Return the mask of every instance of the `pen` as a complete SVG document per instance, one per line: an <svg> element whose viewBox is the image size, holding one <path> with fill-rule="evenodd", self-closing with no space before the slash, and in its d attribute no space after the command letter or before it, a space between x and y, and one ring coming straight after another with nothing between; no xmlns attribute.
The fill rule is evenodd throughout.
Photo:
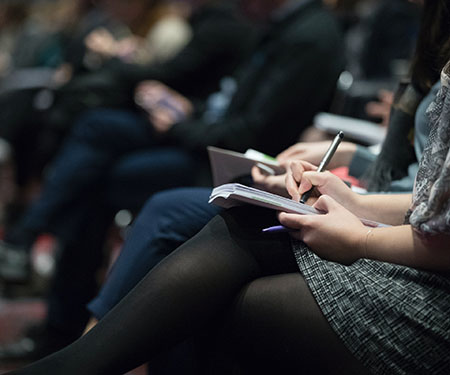
<svg viewBox="0 0 450 375"><path fill-rule="evenodd" d="M325 154L321 162L318 167L317 172L322 172L326 167L330 161L338 147L344 136L344 134L341 130L336 136ZM308 199L313 189L313 186L312 188L303 194L300 200L301 203L305 203Z"/></svg>
<svg viewBox="0 0 450 375"><path fill-rule="evenodd" d="M273 233L292 232L297 230L295 229L289 228L282 225L276 225L278 226L273 226L266 228L262 229L262 232L267 233Z"/></svg>

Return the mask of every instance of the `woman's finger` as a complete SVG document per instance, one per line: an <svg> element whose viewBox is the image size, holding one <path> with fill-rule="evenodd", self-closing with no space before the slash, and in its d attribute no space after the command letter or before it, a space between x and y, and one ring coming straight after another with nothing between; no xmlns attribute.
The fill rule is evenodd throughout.
<svg viewBox="0 0 450 375"><path fill-rule="evenodd" d="M318 200L314 203L313 207L319 211L326 213L341 207L334 199L327 195L321 195Z"/></svg>

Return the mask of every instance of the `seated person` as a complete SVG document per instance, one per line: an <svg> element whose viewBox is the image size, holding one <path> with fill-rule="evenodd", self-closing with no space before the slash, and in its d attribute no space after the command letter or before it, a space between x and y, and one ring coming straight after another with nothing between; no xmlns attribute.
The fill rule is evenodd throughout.
<svg viewBox="0 0 450 375"><path fill-rule="evenodd" d="M292 4L285 0L274 3L260 0L248 0L241 3L269 22L270 17L276 17L265 36L239 70L237 84L227 106L214 106L214 111L198 111L192 119L174 123L163 123L165 132L155 131L148 119L155 112L141 114L110 110L98 110L83 117L73 131L55 162L40 196L14 229L5 234L5 242L1 248L0 274L2 278L12 281L26 279L30 245L39 233L50 231L56 234L63 244L51 293L49 316L58 315L58 319L52 318L60 331L67 330L80 334L86 322L87 314L84 308L95 292L96 270L100 264L102 240L109 222L104 217L108 212L104 209L105 191L109 189L109 180L119 169L122 173L118 205L125 199L139 206L152 192L186 183L199 169L198 159L205 159L206 146L210 144L240 150L252 147L261 149L267 152L278 153L309 124L314 114L328 105L335 88L336 81L343 66L342 50L335 47L340 45L341 39L338 27L331 14L317 0ZM134 193L138 188L147 195L143 198ZM83 317L77 321L73 317L79 313ZM130 184L130 175L137 184ZM68 325L64 319L72 316Z"/></svg>
<svg viewBox="0 0 450 375"><path fill-rule="evenodd" d="M150 270L174 250L193 236L216 215L223 210L219 207L207 203L211 192L210 188L183 188L155 194L142 209L133 226L129 237L97 297L87 305L93 317L88 327L90 328L119 302L141 279ZM367 157L363 148L347 142L342 142L330 163L330 169L342 166L350 166L350 172L361 175L361 171L366 170L372 162L372 157ZM415 155L419 161L428 138L429 131L426 110L436 96L441 83L436 83L419 105L415 114ZM277 159L286 166L293 160L306 160L318 166L330 142L321 142L317 144L298 143L280 154ZM378 187L372 188L371 192L387 191L401 193L411 192L419 164L415 162L401 169L397 168L387 188L382 189ZM253 168L252 175L255 186L281 195L287 195L284 185L284 176L266 176L257 168ZM407 138L403 137L404 147L399 147L400 141L396 132L391 132L385 143L390 144L393 136L400 154L409 154L410 148ZM396 157L392 148L385 148L385 151L375 163L383 163ZM396 128L400 122L397 112L389 125ZM381 176L372 176L371 185L375 185ZM394 113L399 111L399 103L396 101ZM399 167L399 163L393 165Z"/></svg>
<svg viewBox="0 0 450 375"><path fill-rule="evenodd" d="M122 374L191 335L207 330L218 339L210 343L218 357L226 351L230 362L245 373L263 374L303 372L324 374L413 373L446 374L450 368L448 350L450 335L448 316L450 281L449 181L450 175L449 111L450 63L444 68L441 91L430 108L430 141L422 157L413 194L358 195L350 190L340 179L328 172L318 173L313 165L300 161L292 163L285 185L294 200L315 185L320 195L310 202L323 215L278 214L279 222L294 231L289 234L267 235L260 230L277 222L273 211L247 206L228 210L217 216L200 232L160 263L90 332L63 350L9 375L98 374ZM388 227L367 228L360 222L361 217L393 225Z"/></svg>
<svg viewBox="0 0 450 375"><path fill-rule="evenodd" d="M134 87L141 81L148 79L161 81L187 96L201 102L218 89L221 78L232 74L255 41L255 28L237 12L236 2L203 0L195 2L195 8L189 20L193 38L178 54L163 63L134 64L115 59L96 69L88 69L83 63L93 60L86 57L84 40L88 32L100 25L111 30L119 28L116 22L110 22L100 2L94 6L90 0L77 1L62 0L54 3L64 5L62 12L53 11L53 7L45 9L51 20L48 24L57 25L67 18L70 25L61 39L71 41L64 44L65 53L60 62L64 62L56 72L50 84L46 82L43 92L40 87L3 93L0 97L0 136L9 142L13 148L16 171L16 183L20 189L25 190L31 182L41 181L43 170L56 155L63 140L81 114L88 109L110 107L135 109L133 94ZM108 13L118 14L116 7L128 7L131 14L137 11L124 0L109 2ZM73 8L85 12L88 20L77 22ZM134 5L146 5L139 1ZM27 197L18 196L28 202Z"/></svg>

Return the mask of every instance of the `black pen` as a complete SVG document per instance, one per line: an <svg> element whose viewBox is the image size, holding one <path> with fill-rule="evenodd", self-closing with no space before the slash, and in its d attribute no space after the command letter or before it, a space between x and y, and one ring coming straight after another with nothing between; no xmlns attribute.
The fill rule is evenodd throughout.
<svg viewBox="0 0 450 375"><path fill-rule="evenodd" d="M318 167L317 172L322 172L326 167L330 161L342 140L344 136L344 134L341 130L336 136L325 154L319 166ZM312 188L303 194L300 200L301 203L306 203L314 187L312 187Z"/></svg>

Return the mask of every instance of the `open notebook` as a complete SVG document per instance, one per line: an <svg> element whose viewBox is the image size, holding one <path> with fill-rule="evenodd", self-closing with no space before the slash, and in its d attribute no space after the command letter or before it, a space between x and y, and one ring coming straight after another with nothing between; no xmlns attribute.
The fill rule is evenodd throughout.
<svg viewBox="0 0 450 375"><path fill-rule="evenodd" d="M322 214L321 212L308 205L300 203L284 197L237 183L231 183L219 186L213 189L210 197L209 202L225 208L241 205L246 203L285 212L303 214ZM365 219L359 218L364 225L371 227L388 227L388 225Z"/></svg>

